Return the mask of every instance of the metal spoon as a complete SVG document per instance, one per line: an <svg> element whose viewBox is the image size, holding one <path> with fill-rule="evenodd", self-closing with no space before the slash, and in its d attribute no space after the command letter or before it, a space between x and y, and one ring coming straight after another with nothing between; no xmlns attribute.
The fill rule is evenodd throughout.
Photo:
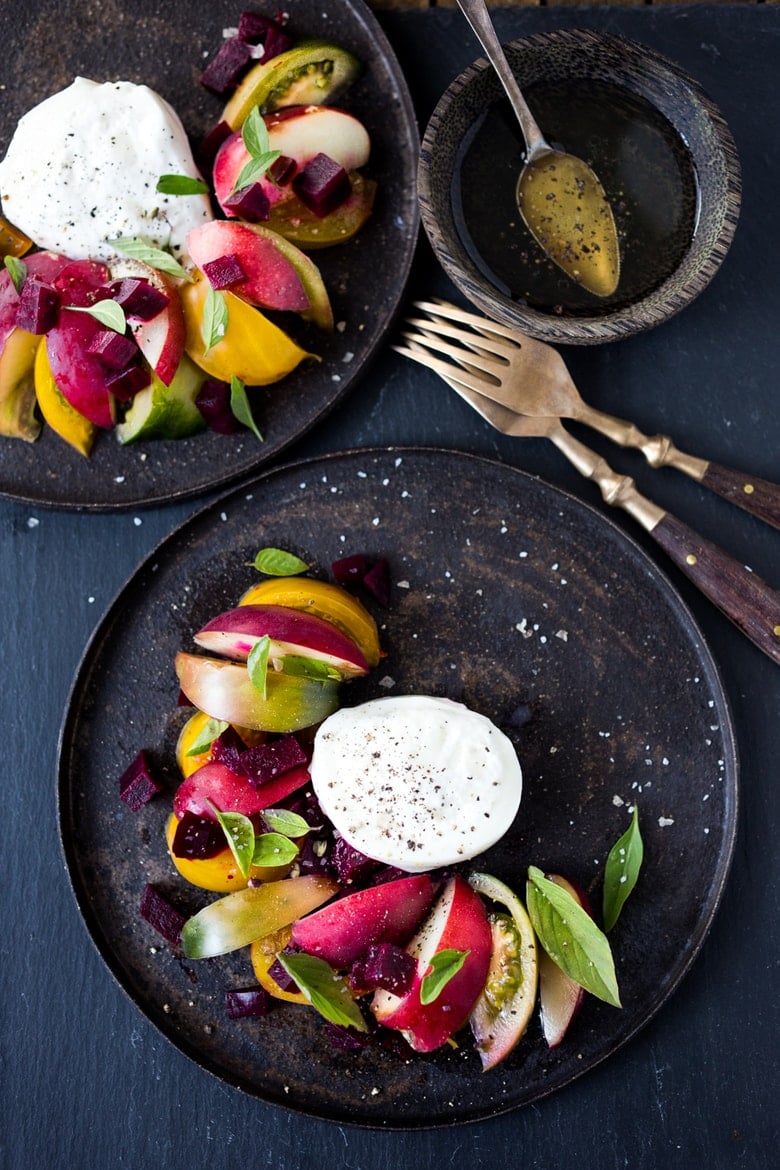
<svg viewBox="0 0 780 1170"><path fill-rule="evenodd" d="M589 166L577 157L553 148L547 143L526 102L508 63L483 0L456 0L480 42L489 60L499 77L521 127L526 146L525 162L519 176L516 191L518 209L526 225L548 257L574 280L596 296L608 297L616 290L620 274L620 254L614 218L601 183Z"/></svg>

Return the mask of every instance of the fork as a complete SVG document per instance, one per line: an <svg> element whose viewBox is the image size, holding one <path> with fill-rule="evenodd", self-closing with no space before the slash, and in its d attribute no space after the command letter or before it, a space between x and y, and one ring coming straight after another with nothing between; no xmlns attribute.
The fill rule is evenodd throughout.
<svg viewBox="0 0 780 1170"><path fill-rule="evenodd" d="M780 528L780 486L680 451L667 435L647 436L633 424L595 409L583 401L560 354L550 346L503 325L464 311L443 300L415 302L415 307L427 315L423 318L411 318L407 323L419 332L402 336L460 363L465 359L477 374L463 383L497 403L523 415L539 417L555 416L575 420L595 429L621 446L639 449L653 468L671 466L686 474L704 486L776 528ZM452 366L432 360L429 365L446 377Z"/></svg>
<svg viewBox="0 0 780 1170"><path fill-rule="evenodd" d="M426 349L411 339L405 348L393 347L436 372L489 423L504 434L519 437L548 437L583 475L597 484L606 503L623 509L641 525L699 590L712 602L761 650L776 663L780 664L780 593L720 548L699 535L684 523L640 493L630 477L615 473L606 461L569 433L558 417L532 417L516 413L474 389L469 371L451 367L444 375Z"/></svg>

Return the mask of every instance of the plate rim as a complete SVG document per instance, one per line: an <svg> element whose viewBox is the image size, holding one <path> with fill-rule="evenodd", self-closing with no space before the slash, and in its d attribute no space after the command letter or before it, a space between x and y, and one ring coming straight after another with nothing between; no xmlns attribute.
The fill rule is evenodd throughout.
<svg viewBox="0 0 780 1170"><path fill-rule="evenodd" d="M720 906L733 861L739 824L740 798L740 759L731 704L723 682L721 669L689 606L655 558L611 517L567 490L505 461L458 449L426 445L391 445L352 447L268 467L249 482L233 487L203 504L159 540L134 569L112 597L88 639L70 684L58 736L55 771L57 834L68 882L83 927L95 950L127 1000L172 1047L218 1081L230 1085L245 1096L296 1115L352 1128L388 1132L411 1132L472 1125L533 1105L580 1079L630 1043L656 1017L698 959ZM122 977L121 966L102 936L100 921L76 878L77 852L66 839L64 820L71 785L66 758L72 725L78 725L73 702L90 672L90 659L115 620L125 593L150 571L167 544L183 539L189 527L197 527L210 513L222 511L233 497L252 491L253 496L266 480L341 461L390 456L459 459L490 466L521 480L526 479L607 525L619 542L625 540L653 576L689 637L709 682L723 740L724 791L729 793L723 820L722 844L708 890L707 913L696 920L693 947L676 961L662 994L625 1035L580 1070L566 1070L561 1078L551 1074L550 1081L526 1101L496 1101L495 1106L463 1117L439 1117L409 1122L387 1118L330 1117L324 1110L294 1102L245 1083L242 1078L203 1056L188 1038L167 1030L164 1017L147 1009Z"/></svg>

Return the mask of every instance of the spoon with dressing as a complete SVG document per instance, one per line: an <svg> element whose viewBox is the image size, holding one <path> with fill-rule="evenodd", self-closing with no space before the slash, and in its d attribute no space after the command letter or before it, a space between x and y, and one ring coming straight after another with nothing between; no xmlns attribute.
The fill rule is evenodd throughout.
<svg viewBox="0 0 780 1170"><path fill-rule="evenodd" d="M528 106L508 63L483 0L456 0L481 44L490 63L496 71L520 125L526 147L525 160L517 182L516 195L518 209L527 227L547 256L571 278L596 296L608 297L617 289L620 273L620 255L616 228L612 211L600 181L588 165L577 157L551 147L545 139Z"/></svg>

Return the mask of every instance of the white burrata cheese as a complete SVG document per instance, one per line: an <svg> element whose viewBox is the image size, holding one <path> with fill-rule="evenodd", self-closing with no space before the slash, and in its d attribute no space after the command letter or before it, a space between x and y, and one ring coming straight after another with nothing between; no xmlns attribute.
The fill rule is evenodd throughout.
<svg viewBox="0 0 780 1170"><path fill-rule="evenodd" d="M154 246L169 248L181 259L189 230L213 218L207 195L162 195L155 190L159 177L166 173L199 177L182 123L170 105L150 88L128 82L97 83L78 76L70 86L43 101L21 117L0 168L0 192L5 216L41 248L58 251L73 259L112 259L118 251L106 241L121 237L140 237Z"/></svg>
<svg viewBox="0 0 780 1170"><path fill-rule="evenodd" d="M411 695L378 699L353 708L342 708L325 720L316 733L310 772L317 800L338 831L351 845L375 860L415 873L461 862L484 852L505 834L518 812L522 788L522 771L511 742L489 719L450 699Z"/></svg>

